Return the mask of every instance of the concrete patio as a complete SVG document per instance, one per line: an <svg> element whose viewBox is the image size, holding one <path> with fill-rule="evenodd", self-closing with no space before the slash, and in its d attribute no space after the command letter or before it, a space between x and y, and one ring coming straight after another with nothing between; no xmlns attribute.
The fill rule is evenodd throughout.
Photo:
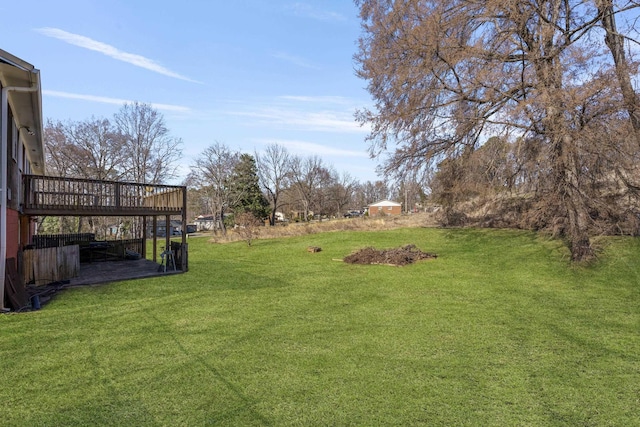
<svg viewBox="0 0 640 427"><path fill-rule="evenodd" d="M164 271L164 266L147 259L141 259L137 260L103 261L88 263L81 263L78 276L67 281L52 283L47 285L41 286L28 285L26 288L29 304L17 311L38 309L47 303L60 291L70 288L85 286L96 286L115 282L178 274L183 272L180 270L174 270L171 267ZM36 295L36 299L32 298Z"/></svg>

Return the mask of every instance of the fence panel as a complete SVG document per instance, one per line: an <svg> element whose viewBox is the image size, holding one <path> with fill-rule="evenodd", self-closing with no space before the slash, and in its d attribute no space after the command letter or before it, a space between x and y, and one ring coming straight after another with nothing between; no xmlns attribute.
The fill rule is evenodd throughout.
<svg viewBox="0 0 640 427"><path fill-rule="evenodd" d="M64 246L72 244L77 244L95 241L95 233L70 233L68 234L40 234L32 236L32 243L37 249Z"/></svg>
<svg viewBox="0 0 640 427"><path fill-rule="evenodd" d="M79 270L79 245L69 245L67 246L42 248L38 249L25 249L23 254L25 283L33 283L36 285L45 285L51 283L70 279L78 276Z"/></svg>

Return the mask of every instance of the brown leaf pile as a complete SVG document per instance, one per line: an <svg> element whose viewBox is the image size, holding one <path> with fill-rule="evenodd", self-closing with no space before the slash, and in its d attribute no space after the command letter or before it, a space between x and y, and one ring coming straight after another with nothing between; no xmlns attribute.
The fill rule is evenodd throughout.
<svg viewBox="0 0 640 427"><path fill-rule="evenodd" d="M370 247L362 249L344 258L344 262L355 264L381 264L398 266L402 266L413 263L419 260L437 258L437 254L421 252L415 245L411 244L398 248L380 250Z"/></svg>

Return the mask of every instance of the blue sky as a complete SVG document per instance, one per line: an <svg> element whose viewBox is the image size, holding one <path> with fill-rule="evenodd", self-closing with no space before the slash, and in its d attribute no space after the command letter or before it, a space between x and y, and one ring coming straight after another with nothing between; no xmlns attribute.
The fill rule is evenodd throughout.
<svg viewBox="0 0 640 427"><path fill-rule="evenodd" d="M1 48L32 64L41 71L44 118L82 120L92 117L111 117L126 100L150 103L164 115L172 134L184 140L183 171L208 146L218 141L243 152L261 151L268 143L280 143L293 154L304 156L318 155L340 172L346 171L361 181L376 180L375 161L368 158L366 140L367 130L354 121L353 112L371 103L364 81L355 76L353 60L360 28L356 7L351 0L300 1L258 0L187 0L180 2L137 0L34 0L28 6L15 2L2 2L0 15L7 17L0 28Z"/></svg>

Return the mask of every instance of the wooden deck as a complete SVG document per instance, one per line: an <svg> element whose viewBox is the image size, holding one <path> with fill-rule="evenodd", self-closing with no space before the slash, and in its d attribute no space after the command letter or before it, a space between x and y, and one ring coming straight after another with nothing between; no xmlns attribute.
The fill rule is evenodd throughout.
<svg viewBox="0 0 640 427"><path fill-rule="evenodd" d="M23 214L28 215L76 216L137 216L178 215L183 213L186 206L186 187L178 186L135 183L32 175L24 175Z"/></svg>
<svg viewBox="0 0 640 427"><path fill-rule="evenodd" d="M110 216L125 217L136 217L141 219L142 225L135 238L147 239L147 221L151 220L151 227L154 231L158 229L158 217L164 217L165 228L169 229L171 217L180 217L182 224L182 246L180 255L175 258L182 260L182 271L188 271L186 238L187 208L187 186L112 181L33 175L23 174L23 193L20 205L23 241L28 241L31 237L27 234L30 229L29 221L38 216L106 217ZM158 252L157 234L153 234L153 260ZM170 245L170 236L168 232L164 240L166 246ZM142 245L141 254L146 258L146 245Z"/></svg>
<svg viewBox="0 0 640 427"><path fill-rule="evenodd" d="M29 230L30 217L41 216L125 216L139 217L142 219L141 235L137 236L143 243L134 250L142 255L142 260L110 261L103 260L79 265L79 276L69 280L53 280L46 286L27 285L28 297L36 297L42 305L59 291L68 287L86 286L186 272L188 270L186 237L187 203L187 191L186 186L151 184L32 175L23 175L23 194L21 206L21 220L24 224L23 230ZM175 256L181 270L159 271L159 264L146 259L146 251L147 217L151 217L152 230L157 230L157 216L163 216L167 229L172 216L180 216L182 221L182 242ZM153 239L153 260L157 259L158 243L155 233ZM170 237L168 233L164 240L167 247L171 244ZM30 237L25 234L24 242Z"/></svg>

